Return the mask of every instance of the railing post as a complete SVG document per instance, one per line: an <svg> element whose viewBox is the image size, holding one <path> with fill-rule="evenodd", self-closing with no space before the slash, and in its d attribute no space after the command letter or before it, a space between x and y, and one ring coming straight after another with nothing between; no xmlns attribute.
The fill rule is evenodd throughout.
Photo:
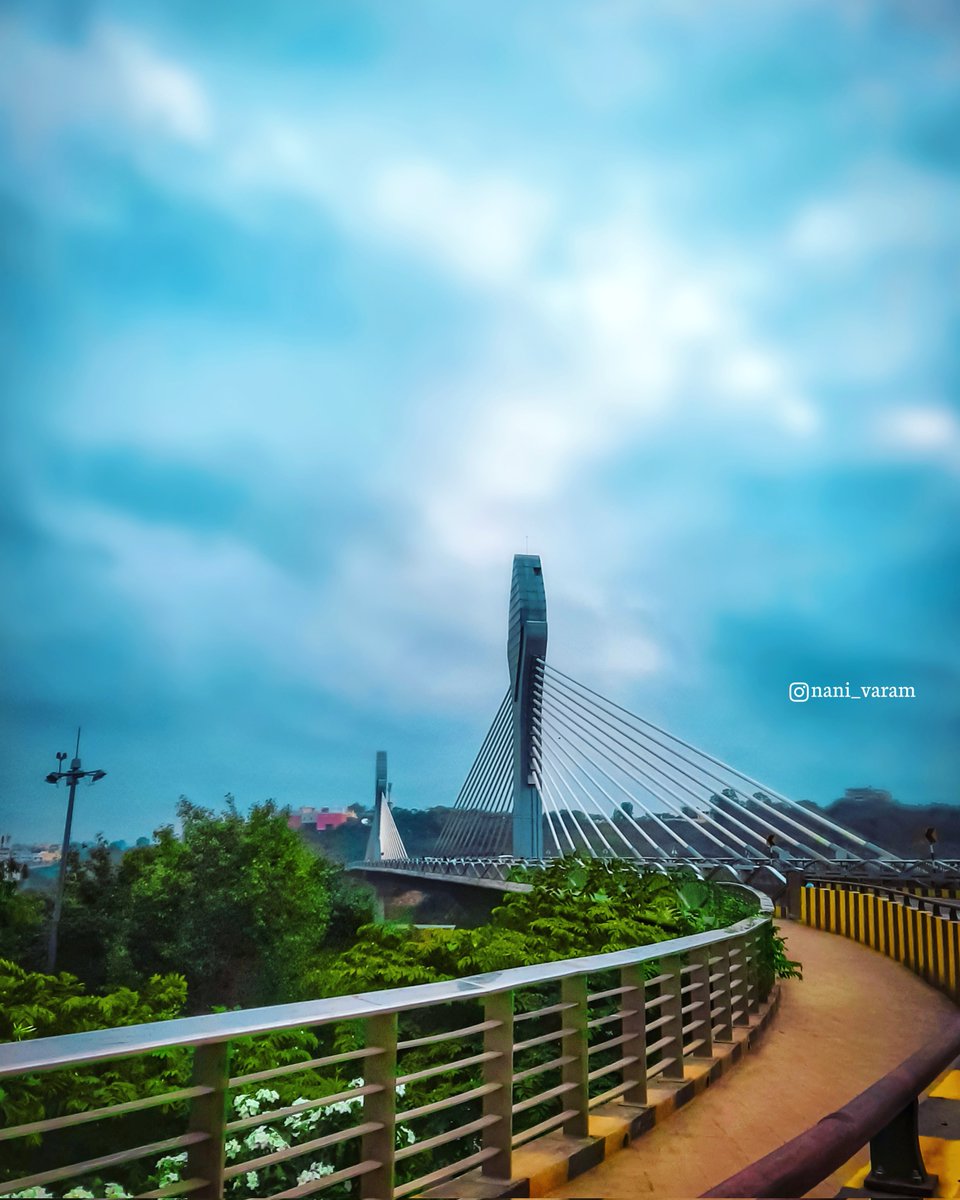
<svg viewBox="0 0 960 1200"><path fill-rule="evenodd" d="M562 1097L563 1107L575 1110L573 1115L562 1125L565 1135L585 1138L588 1134L589 1103L588 1088L588 1028L587 979L584 974L565 978L561 982L561 1002L573 1006L561 1012L562 1024L571 1030L561 1041L563 1057L570 1056L573 1060L564 1064L562 1070L562 1080L564 1084L571 1085Z"/></svg>
<svg viewBox="0 0 960 1200"><path fill-rule="evenodd" d="M757 928L748 932L743 939L745 971L745 997L748 1014L752 1016L758 1013L760 1008L759 989L759 949L760 925Z"/></svg>
<svg viewBox="0 0 960 1200"><path fill-rule="evenodd" d="M864 1181L863 1188L897 1196L928 1197L934 1194L939 1178L926 1172L918 1139L918 1098L914 1099L870 1141L871 1170Z"/></svg>
<svg viewBox="0 0 960 1200"><path fill-rule="evenodd" d="M695 984L695 990L690 993L692 1003L698 1003L700 1007L692 1010L691 1017L692 1021L702 1020L702 1026L695 1031L695 1038L698 1034L702 1043L697 1049L695 1057L712 1058L713 1052L712 1007L710 996L711 991L710 976L710 946L702 950L693 952L690 956L690 963L693 968L689 973L691 983Z"/></svg>
<svg viewBox="0 0 960 1200"><path fill-rule="evenodd" d="M718 1016L714 1036L717 1041L734 1042L732 1013L731 984L729 944L724 942L715 946L716 954L712 960L708 957L708 964L715 968L710 974L716 977L713 982L717 985L711 990L717 993L717 1004Z"/></svg>
<svg viewBox="0 0 960 1200"><path fill-rule="evenodd" d="M482 1163L482 1175L504 1180L512 1178L512 1123L514 1016L512 990L486 997L484 1004L485 1021L498 1021L496 1027L484 1031L484 1052L494 1052L498 1056L483 1062L484 1085L496 1085L496 1089L483 1097L483 1116L496 1116L499 1120L483 1129L483 1149L494 1149L498 1152Z"/></svg>
<svg viewBox="0 0 960 1200"><path fill-rule="evenodd" d="M672 1051L671 1061L661 1074L661 1078L669 1080L684 1080L684 1073L682 997L681 992L682 984L681 963L677 956L661 960L661 974L669 977L661 983L662 993L668 997L660 1008L663 1017L668 1018L663 1025L663 1037L672 1037L672 1047L666 1047Z"/></svg>
<svg viewBox="0 0 960 1200"><path fill-rule="evenodd" d="M634 989L623 994L622 1001L623 1015L621 1021L622 1033L627 1040L623 1043L623 1056L634 1056L635 1061L624 1066L622 1074L622 1083L630 1085L622 1096L622 1102L629 1105L644 1106L647 1100L647 1076L645 986L643 967L639 963L621 967L620 978L622 987Z"/></svg>
<svg viewBox="0 0 960 1200"><path fill-rule="evenodd" d="M187 1152L187 1172L189 1178L203 1178L206 1182L204 1187L192 1193L199 1200L222 1200L224 1194L225 1136L227 1094L229 1078L229 1046L227 1042L197 1045L193 1052L193 1085L212 1089L190 1101L189 1132L204 1132L207 1136L206 1140L189 1146Z"/></svg>
<svg viewBox="0 0 960 1200"><path fill-rule="evenodd" d="M380 1165L361 1178L361 1195L369 1200L392 1200L394 1183L397 1043L397 1013L379 1013L365 1018L366 1047L378 1047L382 1052L365 1059L364 1081L366 1085L377 1085L380 1090L364 1095L364 1121L378 1122L379 1128L362 1135L361 1156L363 1160L374 1160Z"/></svg>

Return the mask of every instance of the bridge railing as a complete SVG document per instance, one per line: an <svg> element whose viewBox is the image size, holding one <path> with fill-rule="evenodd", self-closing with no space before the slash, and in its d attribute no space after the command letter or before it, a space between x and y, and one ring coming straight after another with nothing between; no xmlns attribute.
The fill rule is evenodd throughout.
<svg viewBox="0 0 960 1200"><path fill-rule="evenodd" d="M826 1116L817 1124L752 1165L703 1194L708 1197L786 1198L804 1196L870 1144L871 1166L862 1186L880 1194L895 1196L933 1196L937 1179L926 1171L917 1134L918 1097L960 1053L960 1016L955 1016L935 1042L923 1048L839 1110Z"/></svg>
<svg viewBox="0 0 960 1200"><path fill-rule="evenodd" d="M819 879L809 879L797 890L796 905L799 920L813 927L852 938L901 963L960 1003L960 901L934 896L923 896L914 891L881 886L870 883Z"/></svg>
<svg viewBox="0 0 960 1200"><path fill-rule="evenodd" d="M748 1025L764 999L759 944L770 918L768 901L759 915L728 928L630 950L506 970L433 984L25 1041L0 1046L0 1079L5 1085L43 1073L89 1069L121 1059L143 1059L175 1047L188 1049L194 1066L189 1084L118 1103L0 1129L0 1150L17 1138L47 1137L43 1168L0 1183L0 1196L32 1187L58 1187L106 1179L163 1155L186 1156L173 1182L137 1194L150 1197L187 1195L220 1200L231 1181L256 1171L261 1185L281 1168L301 1171L273 1186L273 1200L310 1195L353 1179L371 1200L405 1196L478 1167L487 1176L510 1179L514 1149L553 1129L585 1136L590 1110L616 1098L643 1105L650 1079L682 1080L687 1059L710 1055L714 1041L733 1041L735 1028ZM55 1163L56 1134L89 1124L107 1123L147 1111L156 1115L155 1140L122 1149L111 1139L109 1153ZM243 1074L230 1074L231 1045L238 1039L307 1028L318 1036L319 1056ZM266 1089L268 1111L249 1113L233 1101L281 1077L308 1072L333 1081L330 1092L272 1108ZM303 1117L338 1112L337 1130L300 1141L283 1133ZM415 1018L428 1014L430 1032L423 1032ZM421 1120L438 1114L437 1119L425 1133ZM250 1132L261 1126L273 1131L251 1139Z"/></svg>

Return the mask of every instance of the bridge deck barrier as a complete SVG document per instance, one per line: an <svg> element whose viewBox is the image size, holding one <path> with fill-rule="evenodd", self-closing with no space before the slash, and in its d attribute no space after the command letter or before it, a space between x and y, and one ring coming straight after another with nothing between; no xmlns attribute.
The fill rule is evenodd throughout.
<svg viewBox="0 0 960 1200"><path fill-rule="evenodd" d="M351 1179L362 1180L362 1195L375 1200L407 1196L479 1166L488 1177L510 1179L512 1150L551 1130L583 1136L591 1109L616 1097L642 1105L650 1078L683 1079L685 1061L709 1054L713 1041L731 1040L734 1027L748 1026L762 999L760 942L770 918L765 914L725 929L624 951L519 968L445 982L0 1045L0 1077L5 1087L28 1076L150 1056L174 1046L191 1050L193 1076L132 1101L20 1123L0 1130L0 1152L16 1139L57 1133L150 1110L156 1114L155 1140L84 1159L47 1164L0 1183L0 1195L33 1187L77 1185L176 1152L187 1155L181 1179L137 1194L151 1197L184 1195L221 1200L225 1186L245 1173L307 1167L308 1179L278 1183L272 1200L314 1194ZM241 1075L230 1073L230 1045L238 1039L306 1027L318 1035L318 1057ZM336 1079L328 1092L250 1116L231 1101L273 1080L305 1071ZM251 1158L244 1137L255 1126L289 1130L290 1118L347 1108L351 1118L330 1134L304 1142L270 1139ZM448 1114L439 1133L417 1133L419 1119L440 1112ZM417 1029L416 1015L430 1012L431 1033ZM433 1033L439 1016L444 1032Z"/></svg>
<svg viewBox="0 0 960 1200"><path fill-rule="evenodd" d="M936 1042L928 1044L849 1103L777 1150L703 1194L708 1197L796 1197L804 1195L870 1143L871 1166L864 1185L879 1193L904 1196L933 1196L937 1180L926 1171L917 1134L918 1097L960 1053L960 1018L959 1014L946 1025ZM799 920L811 927L851 938L895 960L956 1001L960 1000L960 902L931 888L899 888L858 881L807 879L795 893Z"/></svg>
<svg viewBox="0 0 960 1200"><path fill-rule="evenodd" d="M862 882L847 882L812 879L798 889L798 919L811 927L849 937L899 962L960 1003L960 901Z"/></svg>

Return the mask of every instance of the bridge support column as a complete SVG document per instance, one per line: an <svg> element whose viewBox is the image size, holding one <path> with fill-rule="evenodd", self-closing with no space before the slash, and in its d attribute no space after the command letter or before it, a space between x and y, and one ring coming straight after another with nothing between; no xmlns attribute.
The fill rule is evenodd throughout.
<svg viewBox="0 0 960 1200"><path fill-rule="evenodd" d="M513 828L512 849L515 857L538 859L543 858L543 812L540 771L540 718L541 688L539 665L546 653L547 639L546 605L540 558L534 554L514 556L507 649L512 688L513 748Z"/></svg>

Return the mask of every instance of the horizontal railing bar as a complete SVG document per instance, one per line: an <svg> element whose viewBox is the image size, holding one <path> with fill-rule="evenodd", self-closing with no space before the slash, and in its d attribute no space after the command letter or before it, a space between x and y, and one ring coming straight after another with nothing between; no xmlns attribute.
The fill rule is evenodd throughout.
<svg viewBox="0 0 960 1200"><path fill-rule="evenodd" d="M468 1170L482 1163L500 1152L496 1147L490 1147L400 1186L394 1188L393 1195L398 1200L402 1197L426 1187L443 1181L462 1171ZM273 1200L280 1200L279 1196Z"/></svg>
<svg viewBox="0 0 960 1200"><path fill-rule="evenodd" d="M564 1027L558 1030L532 1038L522 1042L515 1043L514 1048L514 1053L542 1044L568 1036L576 1031L570 1027Z"/></svg>
<svg viewBox="0 0 960 1200"><path fill-rule="evenodd" d="M170 1103L210 1094L213 1089L205 1086L195 1086L155 1096L79 1113L74 1113L8 1128L0 1129L0 1141L71 1127L99 1119L122 1115Z"/></svg>
<svg viewBox="0 0 960 1200"><path fill-rule="evenodd" d="M489 1114L471 1122L400 1149L395 1152L395 1159L399 1161L417 1154L460 1139L500 1121L501 1117L496 1114Z"/></svg>
<svg viewBox="0 0 960 1200"><path fill-rule="evenodd" d="M164 1200L168 1197L176 1197L189 1194L207 1186L208 1182L205 1178L194 1177L187 1180L181 1180L150 1191L138 1194L138 1200Z"/></svg>
<svg viewBox="0 0 960 1200"><path fill-rule="evenodd" d="M706 1002L705 1000L700 1000L681 1007L681 1014L685 1015L705 1006Z"/></svg>
<svg viewBox="0 0 960 1200"><path fill-rule="evenodd" d="M111 1154L5 1182L0 1186L9 1191L21 1190L86 1174L105 1167L109 1168L155 1155L160 1156L168 1151L190 1146L208 1140L208 1135L202 1131L185 1134L159 1142Z"/></svg>
<svg viewBox="0 0 960 1200"><path fill-rule="evenodd" d="M245 1162L232 1164L224 1169L224 1179L229 1179L241 1174L291 1159L301 1157L314 1151L382 1129L384 1124L377 1122L366 1122L356 1126L306 1142L295 1144Z"/></svg>
<svg viewBox="0 0 960 1200"><path fill-rule="evenodd" d="M560 1113L539 1123L538 1125L532 1126L513 1135L511 1143L514 1148L562 1124L577 1113L577 1109L566 1109Z"/></svg>
<svg viewBox="0 0 960 1200"><path fill-rule="evenodd" d="M634 1033L630 1032L615 1037L589 1047L587 1051L588 1057L606 1050L633 1040L638 1036Z"/></svg>
<svg viewBox="0 0 960 1200"><path fill-rule="evenodd" d="M665 973L663 973L645 981L645 987L649 987L670 980L672 975ZM668 943L658 943L662 946Z"/></svg>
<svg viewBox="0 0 960 1200"><path fill-rule="evenodd" d="M284 1108L230 1121L225 1126L225 1132L230 1133L256 1125L266 1124L277 1119L314 1108L328 1106L341 1101L376 1093L383 1091L383 1085L371 1084L345 1090L317 1099L306 1100Z"/></svg>
<svg viewBox="0 0 960 1200"><path fill-rule="evenodd" d="M685 965L680 968L680 974L683 975L687 974L692 971L697 969L698 963L691 963L686 965Z"/></svg>
<svg viewBox="0 0 960 1200"><path fill-rule="evenodd" d="M537 1008L531 1013L517 1013L514 1019L514 1025L520 1025L520 1021L531 1021L537 1016L549 1016L553 1013L564 1013L569 1008L576 1008L576 1003L569 1001L563 1004L547 1004L547 1008Z"/></svg>
<svg viewBox="0 0 960 1200"><path fill-rule="evenodd" d="M491 1093L500 1090L502 1085L498 1083L488 1083L467 1091L410 1109L396 1114L394 1121L398 1124L431 1113L440 1111Z"/></svg>
<svg viewBox="0 0 960 1200"><path fill-rule="evenodd" d="M456 1030L398 1042L397 1047L398 1051L438 1043L456 1038L469 1036L499 1027L503 1023L497 1020L490 1020Z"/></svg>
<svg viewBox="0 0 960 1200"><path fill-rule="evenodd" d="M588 1081L590 1082L619 1070L638 1061L637 1056L625 1056L615 1062L588 1072Z"/></svg>
<svg viewBox="0 0 960 1200"><path fill-rule="evenodd" d="M712 984L724 978L726 973L721 971L708 975L708 984Z"/></svg>
<svg viewBox="0 0 960 1200"><path fill-rule="evenodd" d="M281 1076L319 1068L330 1065L336 1065L382 1054L383 1048L374 1046L340 1054L336 1054L292 1064L286 1064L281 1066L234 1077L229 1080L229 1086L232 1088Z"/></svg>
<svg viewBox="0 0 960 1200"><path fill-rule="evenodd" d="M381 1164L375 1160L365 1160L355 1165L342 1169L320 1178L273 1195L266 1200L291 1200L312 1194L361 1175L367 1174L379 1168Z"/></svg>
<svg viewBox="0 0 960 1200"><path fill-rule="evenodd" d="M744 1015L744 1009L736 1009L731 1011L730 1016L730 1020L733 1021L740 1017Z"/></svg>
<svg viewBox="0 0 960 1200"><path fill-rule="evenodd" d="M653 1066L648 1068L646 1073L648 1081L661 1073L668 1067L677 1061L675 1057L662 1058L661 1061Z"/></svg>
<svg viewBox="0 0 960 1200"><path fill-rule="evenodd" d="M572 1090L579 1086L577 1082L565 1082L512 1105L512 1112L515 1116L527 1110Z"/></svg>
<svg viewBox="0 0 960 1200"><path fill-rule="evenodd" d="M732 935L745 934L767 923L770 918L761 916L748 919L725 929L682 937L642 947L515 968L448 981L259 1008L189 1017L15 1042L0 1046L0 1078L144 1054L165 1048L218 1044L242 1037L290 1029L313 1027L385 1013L403 1012L467 998L501 994L506 991L659 960L728 941Z"/></svg>
<svg viewBox="0 0 960 1200"><path fill-rule="evenodd" d="M435 1066L396 1077L395 1084L406 1084L420 1079L424 1079L439 1074L460 1069L494 1059L502 1057L500 1051L487 1051L466 1058L449 1063Z"/></svg>
<svg viewBox="0 0 960 1200"><path fill-rule="evenodd" d="M699 1038L691 1041L685 1048L685 1053L688 1055L693 1055L696 1049L706 1044L706 1038Z"/></svg>
<svg viewBox="0 0 960 1200"><path fill-rule="evenodd" d="M637 1086L635 1081L624 1081L590 1099L588 1103L589 1108L592 1109L607 1101L615 1098L623 1094L627 1091Z"/></svg>
<svg viewBox="0 0 960 1200"><path fill-rule="evenodd" d="M660 1039L647 1047L646 1052L648 1056L665 1047L665 1046L673 1044L676 1040L673 1035L669 1035Z"/></svg>
<svg viewBox="0 0 960 1200"><path fill-rule="evenodd" d="M600 1028L602 1026L623 1020L624 1016L630 1016L635 1015L634 1011L620 1010L608 1016L591 1020L587 1022L588 1029Z"/></svg>
<svg viewBox="0 0 960 1200"><path fill-rule="evenodd" d="M695 982L684 986L680 990L680 995L682 996L687 995L699 989L700 984Z"/></svg>
<svg viewBox="0 0 960 1200"><path fill-rule="evenodd" d="M556 1069L576 1060L576 1055L564 1055L518 1072L514 1073L512 1077L512 1082L515 1083L552 1069Z"/></svg>
<svg viewBox="0 0 960 1200"><path fill-rule="evenodd" d="M710 992L709 999L711 1002L723 996L725 989L719 988Z"/></svg>
<svg viewBox="0 0 960 1200"><path fill-rule="evenodd" d="M561 1012L569 1009L575 1007L575 1002L564 1002L555 1004L533 1011L525 1013L519 1013L514 1016L514 1025L536 1018Z"/></svg>
<svg viewBox="0 0 960 1200"><path fill-rule="evenodd" d="M638 985L626 985L602 991L588 994L587 998L588 1002L593 1002L619 995L623 995L629 993L639 990Z"/></svg>
<svg viewBox="0 0 960 1200"><path fill-rule="evenodd" d="M669 994L665 994L654 997L649 1000L645 1001L644 1008L647 1012L648 1011L665 1003L671 998Z"/></svg>
<svg viewBox="0 0 960 1200"><path fill-rule="evenodd" d="M662 1027L667 1024L673 1019L671 1014L667 1014L656 1019L648 1023L645 1027L647 1033Z"/></svg>

